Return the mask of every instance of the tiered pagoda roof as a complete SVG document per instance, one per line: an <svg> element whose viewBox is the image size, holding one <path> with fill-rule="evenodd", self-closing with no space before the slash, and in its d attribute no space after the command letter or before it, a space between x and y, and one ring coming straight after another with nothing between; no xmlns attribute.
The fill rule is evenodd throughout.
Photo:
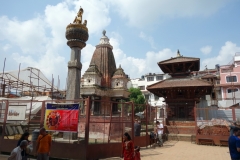
<svg viewBox="0 0 240 160"><path fill-rule="evenodd" d="M200 67L200 60L199 58L189 57L185 57L179 54L181 53L178 50L177 56L173 58L173 57L169 59L162 61L158 62L158 65L164 73L168 73L173 76L185 76L190 74L192 70L193 71L198 71Z"/></svg>
<svg viewBox="0 0 240 160"><path fill-rule="evenodd" d="M155 89L165 88L180 87L189 87L206 86L212 86L212 84L210 82L206 81L196 78L187 77L185 78L171 78L158 82L147 87L148 90Z"/></svg>

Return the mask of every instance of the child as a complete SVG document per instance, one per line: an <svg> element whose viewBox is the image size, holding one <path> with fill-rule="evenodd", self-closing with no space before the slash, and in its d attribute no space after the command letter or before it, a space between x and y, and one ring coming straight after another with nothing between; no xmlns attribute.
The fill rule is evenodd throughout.
<svg viewBox="0 0 240 160"><path fill-rule="evenodd" d="M139 146L135 146L134 150L135 154L135 158L134 156L135 159L133 160L141 160L140 155L140 147Z"/></svg>

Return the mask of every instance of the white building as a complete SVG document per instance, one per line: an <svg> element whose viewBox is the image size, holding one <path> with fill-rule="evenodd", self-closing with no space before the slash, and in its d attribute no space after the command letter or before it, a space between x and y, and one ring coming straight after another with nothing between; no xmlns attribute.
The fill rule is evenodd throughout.
<svg viewBox="0 0 240 160"><path fill-rule="evenodd" d="M160 108L166 108L164 107L165 105L164 98L156 96L148 91L146 90L147 86L158 82L166 79L171 77L167 74L163 74L149 73L139 78L135 79L131 79L131 87L136 88L140 88L140 89L144 95L147 102L152 106L156 106Z"/></svg>

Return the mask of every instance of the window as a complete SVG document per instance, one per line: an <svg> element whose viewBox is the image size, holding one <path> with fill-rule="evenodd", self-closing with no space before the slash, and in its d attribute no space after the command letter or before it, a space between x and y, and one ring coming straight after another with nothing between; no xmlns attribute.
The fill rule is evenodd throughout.
<svg viewBox="0 0 240 160"><path fill-rule="evenodd" d="M158 96L154 95L154 100L156 101L160 98Z"/></svg>
<svg viewBox="0 0 240 160"><path fill-rule="evenodd" d="M145 90L145 86L139 86L140 91L141 90Z"/></svg>
<svg viewBox="0 0 240 160"><path fill-rule="evenodd" d="M156 80L163 80L163 76L156 76Z"/></svg>
<svg viewBox="0 0 240 160"><path fill-rule="evenodd" d="M226 79L227 82L237 82L237 77L235 76L227 76Z"/></svg>
<svg viewBox="0 0 240 160"><path fill-rule="evenodd" d="M118 113L118 104L117 103L113 103L112 108L112 113Z"/></svg>
<svg viewBox="0 0 240 160"><path fill-rule="evenodd" d="M236 88L234 89L227 89L227 93L237 92L239 90Z"/></svg>
<svg viewBox="0 0 240 160"><path fill-rule="evenodd" d="M95 100L94 105L94 114L100 114L100 102L96 102Z"/></svg>
<svg viewBox="0 0 240 160"><path fill-rule="evenodd" d="M154 77L147 77L147 81L154 81Z"/></svg>

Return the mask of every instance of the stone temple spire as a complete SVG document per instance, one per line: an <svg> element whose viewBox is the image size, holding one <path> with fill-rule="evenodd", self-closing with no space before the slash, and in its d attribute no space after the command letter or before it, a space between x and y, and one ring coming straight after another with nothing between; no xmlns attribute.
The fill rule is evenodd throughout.
<svg viewBox="0 0 240 160"><path fill-rule="evenodd" d="M104 29L102 33L103 35L100 40L99 45L103 44L107 44L110 45L109 40L110 39L106 36L106 32Z"/></svg>
<svg viewBox="0 0 240 160"><path fill-rule="evenodd" d="M94 62L98 67L99 71L102 73L102 77L101 86L108 88L111 88L111 78L116 70L116 65L114 55L112 51L113 47L111 46L109 42L109 38L106 36L106 32L105 30L101 33L103 33L103 36L101 37L99 45L97 45L91 60L91 64Z"/></svg>

